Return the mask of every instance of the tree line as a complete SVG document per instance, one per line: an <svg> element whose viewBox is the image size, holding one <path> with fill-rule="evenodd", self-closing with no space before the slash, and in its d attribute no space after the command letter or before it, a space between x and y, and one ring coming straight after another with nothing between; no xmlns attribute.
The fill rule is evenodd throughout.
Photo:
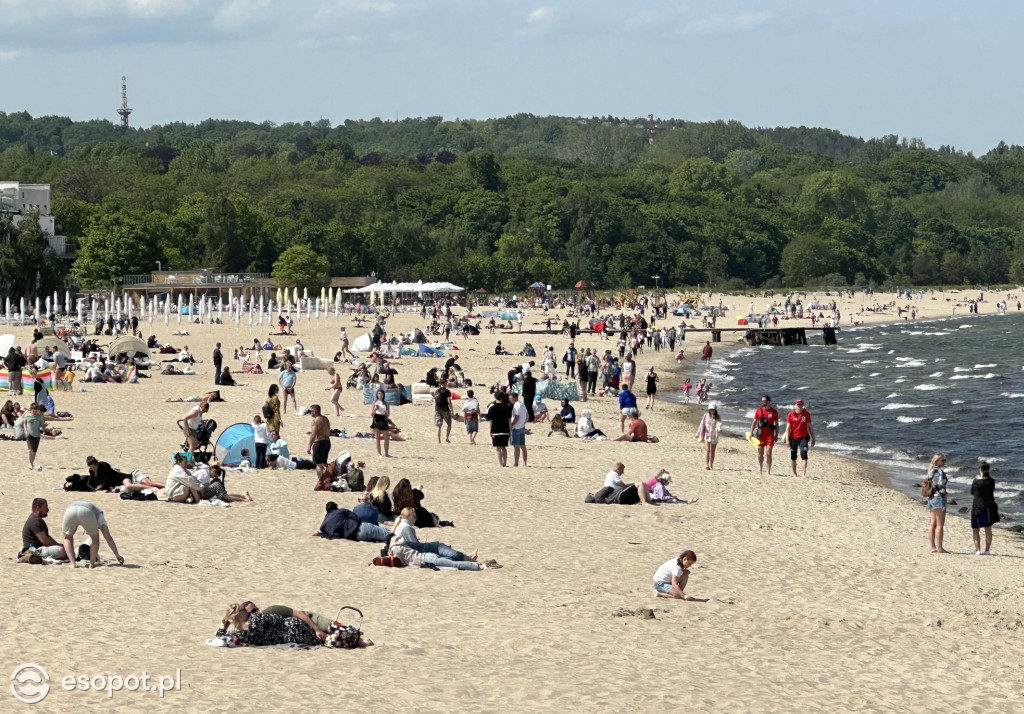
<svg viewBox="0 0 1024 714"><path fill-rule="evenodd" d="M814 286L919 285L1024 282L1024 147L1000 145L982 156L893 136L866 140L819 128L748 128L736 122L656 121L652 145L648 119L516 116L476 121L433 118L283 124L212 120L125 130L109 122L0 113L0 180L52 183L57 230L77 246L77 259L63 267L41 257L39 236L0 217L0 275L10 291L62 289L68 275L84 288L114 286L122 275L152 272L158 261L170 271L204 267L227 272L271 272L282 284L317 288L332 275L374 275L385 280L447 280L475 289L520 291L535 280L565 289L580 279L606 290L653 283L654 274L667 286L706 285L726 289Z"/></svg>

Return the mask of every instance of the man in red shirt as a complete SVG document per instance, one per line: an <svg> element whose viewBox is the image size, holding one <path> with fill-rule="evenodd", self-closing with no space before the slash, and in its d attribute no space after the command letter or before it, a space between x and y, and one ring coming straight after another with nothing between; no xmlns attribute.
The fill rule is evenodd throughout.
<svg viewBox="0 0 1024 714"><path fill-rule="evenodd" d="M792 469L795 476L798 474L796 465L798 449L803 462L802 469L802 475L806 475L808 452L808 440L811 447L815 445L815 438L810 415L804 407L804 399L796 399L794 410L788 414L786 430L782 440L789 443Z"/></svg>
<svg viewBox="0 0 1024 714"><path fill-rule="evenodd" d="M771 475L773 446L776 440L779 417L778 411L772 406L770 396L764 395L761 400L761 405L755 412L750 429L752 434L756 434L759 441L758 450L759 472L763 471L766 460L767 462L768 475ZM757 428L761 428L758 434Z"/></svg>
<svg viewBox="0 0 1024 714"><path fill-rule="evenodd" d="M613 440L615 441L638 442L648 442L648 436L647 425L638 414L632 414L630 425L627 431L619 437Z"/></svg>

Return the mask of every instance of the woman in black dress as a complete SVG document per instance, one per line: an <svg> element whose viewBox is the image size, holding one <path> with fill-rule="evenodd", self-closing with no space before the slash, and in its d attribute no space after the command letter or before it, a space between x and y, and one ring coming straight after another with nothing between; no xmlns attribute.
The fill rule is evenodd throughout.
<svg viewBox="0 0 1024 714"><path fill-rule="evenodd" d="M295 617L282 617L261 612L254 604L247 602L240 605L236 604L231 605L224 619L223 625L225 629L235 634L244 644L252 646L269 646L285 644L296 644L313 646L324 644L310 625Z"/></svg>
<svg viewBox="0 0 1024 714"><path fill-rule="evenodd" d="M657 375L653 366L651 366L646 377L647 408L652 411L654 410L654 400L657 390L658 375Z"/></svg>
<svg viewBox="0 0 1024 714"><path fill-rule="evenodd" d="M1001 519L994 496L995 483L990 474L990 465L986 462L982 462L979 469L979 474L972 483L970 493L974 498L972 508L971 522L975 551L974 555L989 555L992 541L992 526ZM983 527L985 531L985 550L981 551L980 531Z"/></svg>

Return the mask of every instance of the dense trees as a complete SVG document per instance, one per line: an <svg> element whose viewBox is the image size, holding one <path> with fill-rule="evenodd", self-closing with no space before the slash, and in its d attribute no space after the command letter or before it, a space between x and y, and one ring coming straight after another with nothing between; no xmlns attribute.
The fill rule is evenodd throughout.
<svg viewBox="0 0 1024 714"><path fill-rule="evenodd" d="M151 271L159 259L166 268L270 272L288 284L317 288L326 274L374 274L383 279L451 280L475 288L520 291L534 280L564 288L581 279L605 289L651 283L655 273L667 284L743 287L822 284L999 282L1024 279L1024 148L1002 144L979 159L946 146L931 151L919 141L888 136L866 141L815 127L752 129L735 122L656 121L655 144L649 145L647 119L566 119L520 115L485 121L418 119L275 124L216 120L124 130L102 121L76 123L63 118L0 113L0 180L53 183L57 229L81 246L71 274L85 287L109 286L126 274ZM40 241L0 224L0 270L10 289L60 282L60 271L20 269L14 255L33 255Z"/></svg>

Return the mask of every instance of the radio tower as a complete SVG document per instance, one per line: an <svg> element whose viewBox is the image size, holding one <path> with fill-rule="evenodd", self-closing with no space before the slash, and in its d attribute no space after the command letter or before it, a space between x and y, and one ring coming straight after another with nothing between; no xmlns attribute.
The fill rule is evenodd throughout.
<svg viewBox="0 0 1024 714"><path fill-rule="evenodd" d="M117 111L121 118L121 123L123 128L127 128L129 125L129 116L132 112L132 109L128 107L126 77L122 75L122 80L121 97L122 101L121 106Z"/></svg>
<svg viewBox="0 0 1024 714"><path fill-rule="evenodd" d="M653 114L649 115L649 120L647 128L648 130L648 137L649 145L653 145L655 142L655 133L659 127L657 123L655 122Z"/></svg>

